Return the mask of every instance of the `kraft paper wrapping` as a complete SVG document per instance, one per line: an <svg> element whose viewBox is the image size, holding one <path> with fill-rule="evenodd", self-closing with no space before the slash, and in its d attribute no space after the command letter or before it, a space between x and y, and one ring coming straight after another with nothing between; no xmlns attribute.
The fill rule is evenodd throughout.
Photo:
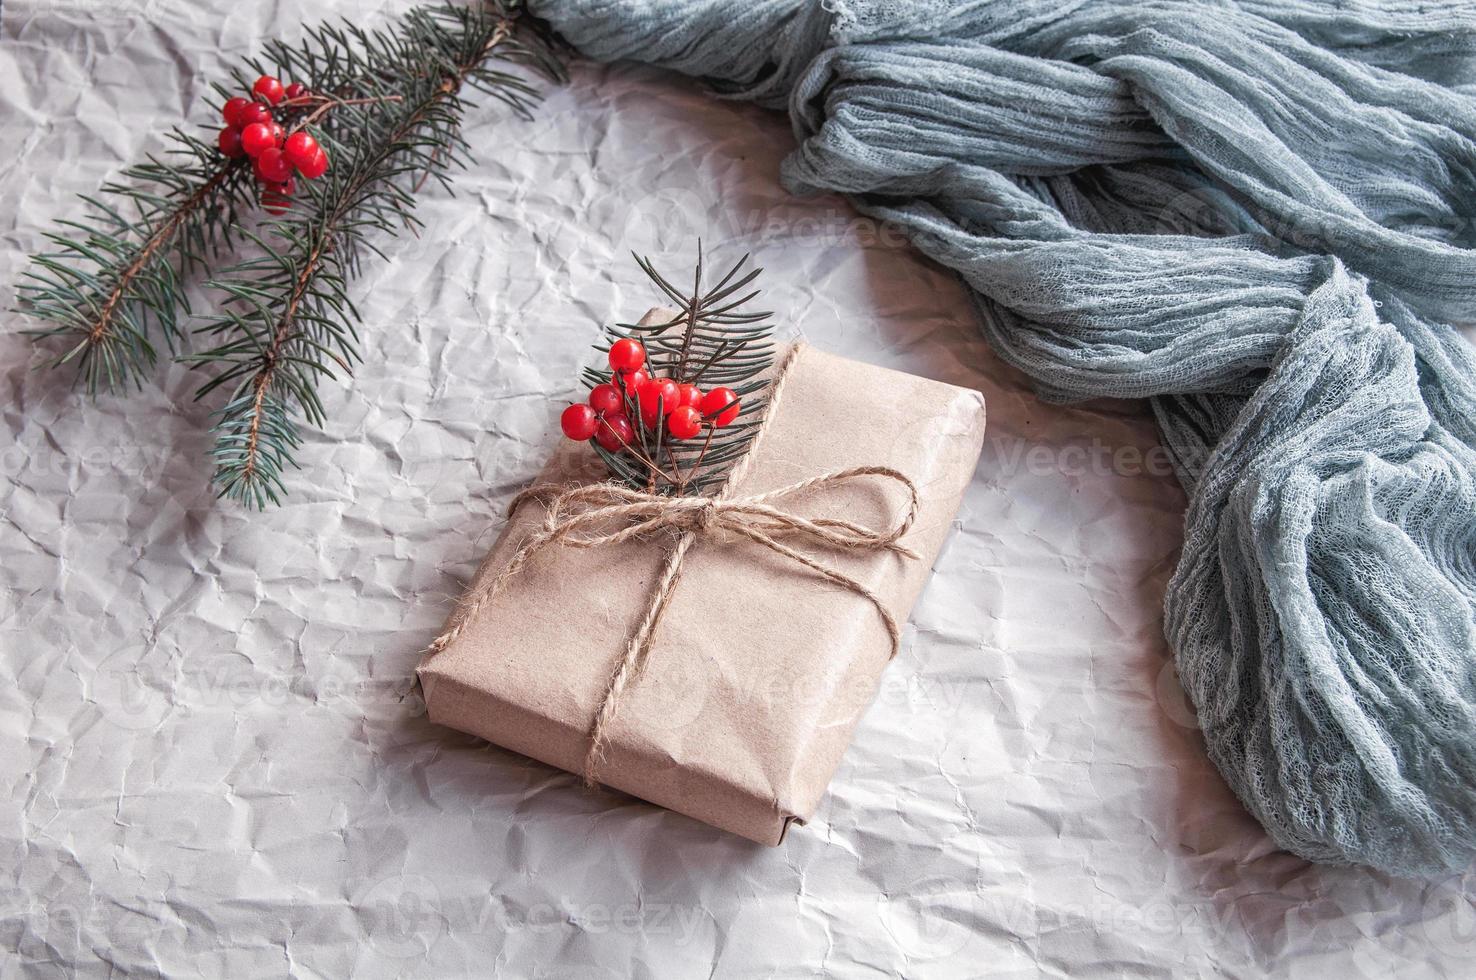
<svg viewBox="0 0 1476 980"><path fill-rule="evenodd" d="M890 642L878 612L868 600L779 555L725 531L700 537L687 554L680 581L652 639L644 671L623 696L598 776L601 783L767 845L779 844L790 822L812 815L889 660ZM442 651L423 660L419 672L430 719L568 771L581 772L595 712L639 618L674 534L591 549L551 547L537 555ZM848 553L789 542L875 591L900 623L905 621L932 569L980 456L986 415L980 393L802 347L732 495L740 498L861 464L895 467L914 481L921 497L918 519L902 542L921 556L915 561L889 552ZM906 503L904 490L888 481L867 479L819 489L785 505L808 517L840 517L879 529L894 525ZM588 446L564 442L538 481L563 484L601 480L606 473ZM515 513L476 576L496 576L544 514L534 502Z"/></svg>

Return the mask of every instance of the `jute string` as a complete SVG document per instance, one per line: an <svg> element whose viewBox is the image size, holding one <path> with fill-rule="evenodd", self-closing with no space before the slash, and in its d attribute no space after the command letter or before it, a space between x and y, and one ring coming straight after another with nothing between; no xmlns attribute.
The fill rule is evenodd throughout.
<svg viewBox="0 0 1476 980"><path fill-rule="evenodd" d="M599 548L669 530L679 533L651 590L645 612L632 633L592 721L582 773L586 784L593 785L626 689L642 672L655 630L681 578L686 555L699 536L721 530L737 534L815 572L819 576L868 600L876 609L889 636L893 658L901 644L898 624L879 596L865 584L785 544L783 538L799 538L841 551L870 552L888 551L913 560L919 555L898 543L916 519L919 501L915 484L901 472L884 466L863 466L828 473L760 494L736 498L731 494L757 452L801 348L797 343L784 356L771 383L768 410L746 454L735 464L718 493L711 497L662 496L609 482L582 486L538 485L520 492L509 505L509 519L529 500L544 503L545 515L541 528L528 536L499 574L489 580L481 575L460 601L445 630L428 647L427 660L451 645L484 606L491 602L536 555L550 547ZM906 489L908 504L900 519L889 529L873 529L842 519L801 517L777 505L788 499L870 476L892 481Z"/></svg>

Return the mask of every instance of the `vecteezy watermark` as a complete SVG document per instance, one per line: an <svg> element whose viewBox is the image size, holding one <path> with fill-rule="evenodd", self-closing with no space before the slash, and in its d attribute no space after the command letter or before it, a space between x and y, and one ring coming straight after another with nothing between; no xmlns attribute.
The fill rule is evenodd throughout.
<svg viewBox="0 0 1476 980"><path fill-rule="evenodd" d="M449 924L442 909L445 904L438 886L428 877L416 874L399 874L376 881L352 902L366 938L379 955L401 959L425 955L446 930ZM487 925L488 913L462 925L481 930ZM458 910L466 907L458 903Z"/></svg>
<svg viewBox="0 0 1476 980"><path fill-rule="evenodd" d="M1154 230L1160 235L1178 235L1198 237L1224 237L1240 234L1248 230L1247 221L1237 219L1244 212L1229 194L1217 187L1205 186L1171 195L1158 209Z"/></svg>
<svg viewBox="0 0 1476 980"><path fill-rule="evenodd" d="M278 708L309 698L315 705L342 702L361 710L378 704L412 716L424 715L424 702L414 694L414 677L373 677L329 671L313 673L311 677L264 672L252 666L235 663L206 666L143 662L137 657L121 657L121 666L104 666L88 675L88 700L95 705L105 723L127 731L149 731L164 723L172 712L220 709L235 713L254 707Z"/></svg>
<svg viewBox="0 0 1476 980"><path fill-rule="evenodd" d="M1424 890L1421 912L1420 929L1426 941L1446 956L1466 960L1476 960L1476 873L1468 873L1429 884Z"/></svg>
<svg viewBox="0 0 1476 980"><path fill-rule="evenodd" d="M1294 215L1273 211L1224 187L1205 185L1169 195L1156 209L1151 220L1151 232L1164 236L1181 235L1205 238L1244 236L1268 250L1292 249L1318 252L1337 251L1328 245L1345 234L1346 220L1343 216L1304 209ZM1466 215L1451 213L1425 224L1420 231L1436 240L1457 241L1468 236L1472 220Z"/></svg>
<svg viewBox="0 0 1476 980"><path fill-rule="evenodd" d="M949 960L961 953L975 937L981 913L979 897L968 885L948 876L932 876L911 882L906 888L892 889L878 897L874 913L889 941L913 964Z"/></svg>
<svg viewBox="0 0 1476 980"><path fill-rule="evenodd" d="M1095 437L1084 443L1068 443L1064 445L1029 444L1019 439L997 436L990 440L992 469L1004 478L1018 475L1079 477L1089 476L1168 477L1175 475L1175 454L1162 444L1145 448L1134 445L1114 445Z"/></svg>
<svg viewBox="0 0 1476 980"><path fill-rule="evenodd" d="M38 480L58 480L81 475L110 473L127 476L132 486L153 486L159 481L172 455L167 447L120 444L114 443L57 449L49 446L29 446L13 443L0 449L0 477L17 484Z"/></svg>
<svg viewBox="0 0 1476 980"><path fill-rule="evenodd" d="M609 223L617 243L643 253L661 254L675 249L685 256L696 239L716 245L737 241L752 249L781 242L797 242L813 247L847 246L901 248L909 243L909 230L900 223L872 218L833 203L810 203L796 198L770 208L735 209L718 196L682 188L661 188L620 204Z"/></svg>
<svg viewBox="0 0 1476 980"><path fill-rule="evenodd" d="M109 949L114 955L113 968L126 970L127 963L148 961L172 917L162 902L155 908L143 901L116 901L99 894L91 900L82 902L34 896L0 905L0 945L15 959L0 963L0 976L11 976L4 966L37 966L59 971L95 961L97 949Z"/></svg>
<svg viewBox="0 0 1476 980"><path fill-rule="evenodd" d="M675 946L684 947L692 943L697 935L699 926L709 915L700 907L660 902L633 901L618 903L578 903L569 908L548 903L538 903L530 906L515 924L541 933L571 927L596 935L614 933L618 934L669 937Z"/></svg>
<svg viewBox="0 0 1476 980"><path fill-rule="evenodd" d="M623 709L642 718L642 726L651 732L684 730L699 719L707 702L710 682L715 668L708 658L692 651L683 650L646 664L635 681L622 693Z"/></svg>
<svg viewBox="0 0 1476 980"><path fill-rule="evenodd" d="M1001 934L1028 945L1047 935L1092 933L1122 938L1127 943L1161 948L1181 941L1211 947L1229 931L1239 931L1235 908L1189 903L1167 892L1122 899L1098 892L1090 897L1033 896L1013 888L979 891L953 876L931 875L911 882L904 888L889 887L870 910L880 922L883 936L911 963L964 962L976 954L998 953ZM858 907L852 917L864 922L868 910Z"/></svg>
<svg viewBox="0 0 1476 980"><path fill-rule="evenodd" d="M712 659L684 650L647 664L625 691L623 710L641 716L643 726L653 732L684 730L701 719L714 683L721 680L725 699L734 700L754 712L819 708L825 718L839 722L856 718L874 702L908 710L924 707L931 713L958 714L972 690L967 679L933 677L921 672L857 672L841 681L827 672L797 672L776 666L769 670L749 669L729 674L715 667ZM141 660L142 648L137 655L120 657L118 666L106 665L89 674L88 701L95 705L105 723L128 731L146 731L160 726L175 711L225 710L234 713L257 707L280 708L306 700L318 705L351 704L359 711L378 706L417 716L426 710L411 676L374 677L328 670L308 676L267 672L236 661L211 665Z"/></svg>
<svg viewBox="0 0 1476 980"><path fill-rule="evenodd" d="M486 890L454 893L451 881L440 886L423 874L398 874L374 882L354 899L353 905L368 945L380 956L403 959L423 956L445 935L529 932L536 935L575 934L659 937L675 947L685 947L697 940L708 913L698 906L671 903L638 896L622 902L591 902L568 900L522 904Z"/></svg>
<svg viewBox="0 0 1476 980"><path fill-rule="evenodd" d="M136 18L153 20L160 14L165 0L32 0L24 5L35 15L60 15L85 16L88 20Z"/></svg>
<svg viewBox="0 0 1476 980"><path fill-rule="evenodd" d="M1195 708L1183 686L1174 661L1168 658L1156 676L1155 692L1156 700L1165 715L1173 722L1183 728L1197 730L1201 725Z"/></svg>
<svg viewBox="0 0 1476 980"><path fill-rule="evenodd" d="M742 707L747 716L760 717L777 713L799 712L818 719L817 725L852 723L873 704L912 711L924 709L932 717L957 717L972 693L977 694L977 684L966 678L932 676L918 671L883 671L879 676L869 670L857 670L838 678L832 671L797 672L777 665L765 670L750 669L725 678L726 697Z"/></svg>

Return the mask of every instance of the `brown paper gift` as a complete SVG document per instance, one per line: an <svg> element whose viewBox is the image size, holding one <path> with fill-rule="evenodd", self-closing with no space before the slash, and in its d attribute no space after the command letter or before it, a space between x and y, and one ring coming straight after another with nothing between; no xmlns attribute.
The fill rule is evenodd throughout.
<svg viewBox="0 0 1476 980"><path fill-rule="evenodd" d="M877 686L893 649L882 617L868 598L729 530L695 534L633 682L623 687L597 767L597 781L761 843L778 845L790 823L811 816ZM571 772L584 772L594 720L677 536L659 531L648 537L588 548L545 546L508 577L496 595L464 620L445 647L425 657L418 671L430 719ZM783 543L868 588L899 623L905 622L950 528L982 447L985 405L977 392L845 359L803 345L793 352L784 383L727 495L736 500L858 465L893 467L918 488L918 517L901 541L918 559L878 550L838 550L791 537ZM780 504L804 517L842 519L877 529L894 526L906 493L886 480L854 479L814 487ZM543 504L521 505L479 570L474 585L494 581L528 536L544 524ZM565 442L538 480L550 484L591 483L606 477L589 448Z"/></svg>

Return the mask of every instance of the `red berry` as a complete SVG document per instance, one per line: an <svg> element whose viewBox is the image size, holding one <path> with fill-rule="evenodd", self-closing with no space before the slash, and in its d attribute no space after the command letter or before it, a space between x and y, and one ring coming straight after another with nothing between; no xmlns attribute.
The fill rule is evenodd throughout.
<svg viewBox="0 0 1476 980"><path fill-rule="evenodd" d="M597 385L591 390L588 400L589 405L599 414L624 414L624 399L619 389L615 385L606 383Z"/></svg>
<svg viewBox="0 0 1476 980"><path fill-rule="evenodd" d="M616 452L634 443L635 433L628 419L623 415L611 415L600 419L595 436L597 443L608 452Z"/></svg>
<svg viewBox="0 0 1476 980"><path fill-rule="evenodd" d="M283 183L292 176L291 167L280 150L273 147L262 151L255 159L255 170L258 177L264 181L277 184Z"/></svg>
<svg viewBox="0 0 1476 980"><path fill-rule="evenodd" d="M294 82L286 86L284 94L287 100L296 100L302 98L308 94L308 90L306 86L298 82Z"/></svg>
<svg viewBox="0 0 1476 980"><path fill-rule="evenodd" d="M727 425L737 417L740 411L738 397L733 390L725 387L719 387L711 390L703 396L700 406L703 415L719 427Z"/></svg>
<svg viewBox="0 0 1476 980"><path fill-rule="evenodd" d="M307 179L315 179L325 173L329 166L329 162L326 154L322 147L318 146L316 153L306 164L298 164L298 169Z"/></svg>
<svg viewBox="0 0 1476 980"><path fill-rule="evenodd" d="M255 82L252 89L254 94L269 103L274 105L282 99L284 94L283 84L273 76L262 75Z"/></svg>
<svg viewBox="0 0 1476 980"><path fill-rule="evenodd" d="M290 192L285 185L278 185L272 184L266 186L261 196L262 205L267 212L276 215L284 214L290 208Z"/></svg>
<svg viewBox="0 0 1476 980"><path fill-rule="evenodd" d="M246 154L254 158L258 157L265 151L275 146L271 129L268 124L260 123L253 123L242 130L240 136L240 142Z"/></svg>
<svg viewBox="0 0 1476 980"><path fill-rule="evenodd" d="M273 138L274 146L280 149L285 141L285 131L279 123L273 121L268 124Z"/></svg>
<svg viewBox="0 0 1476 980"><path fill-rule="evenodd" d="M632 339L622 339L615 342L611 347L609 353L609 364L613 370L624 373L636 371L644 365L646 353L642 343Z"/></svg>
<svg viewBox="0 0 1476 980"><path fill-rule="evenodd" d="M251 101L243 97L233 97L225 102L222 108L222 116L224 121L229 127L238 128L243 125L242 111L251 105Z"/></svg>
<svg viewBox="0 0 1476 980"><path fill-rule="evenodd" d="M678 406L698 407L703 394L694 383L683 383L679 385Z"/></svg>
<svg viewBox="0 0 1476 980"><path fill-rule="evenodd" d="M584 404L571 404L562 413L560 423L564 435L573 440L586 441L594 436L598 420L594 409Z"/></svg>
<svg viewBox="0 0 1476 980"><path fill-rule="evenodd" d="M701 415L696 408L688 406L681 406L674 410L667 419L667 430L672 437L680 439L686 439L693 438L701 432L703 423Z"/></svg>
<svg viewBox="0 0 1476 980"><path fill-rule="evenodd" d="M220 130L217 142L218 148L223 155L230 158L238 158L245 155L240 131L228 126Z"/></svg>
<svg viewBox="0 0 1476 980"><path fill-rule="evenodd" d="M617 374L618 383L627 395L634 397L642 384L649 379L646 371L639 369L635 371Z"/></svg>
<svg viewBox="0 0 1476 980"><path fill-rule="evenodd" d="M679 391L676 382L666 378L651 378L642 383L637 390L637 396L643 420L649 419L648 426L660 415L667 414L678 406Z"/></svg>
<svg viewBox="0 0 1476 980"><path fill-rule="evenodd" d="M300 169L305 165L309 163L319 150L318 142L309 134L298 130L287 137L283 147L284 153L290 162Z"/></svg>
<svg viewBox="0 0 1476 980"><path fill-rule="evenodd" d="M270 109L263 103L249 100L246 105L239 108L236 114L238 127L243 129L254 123L269 123L273 120Z"/></svg>

